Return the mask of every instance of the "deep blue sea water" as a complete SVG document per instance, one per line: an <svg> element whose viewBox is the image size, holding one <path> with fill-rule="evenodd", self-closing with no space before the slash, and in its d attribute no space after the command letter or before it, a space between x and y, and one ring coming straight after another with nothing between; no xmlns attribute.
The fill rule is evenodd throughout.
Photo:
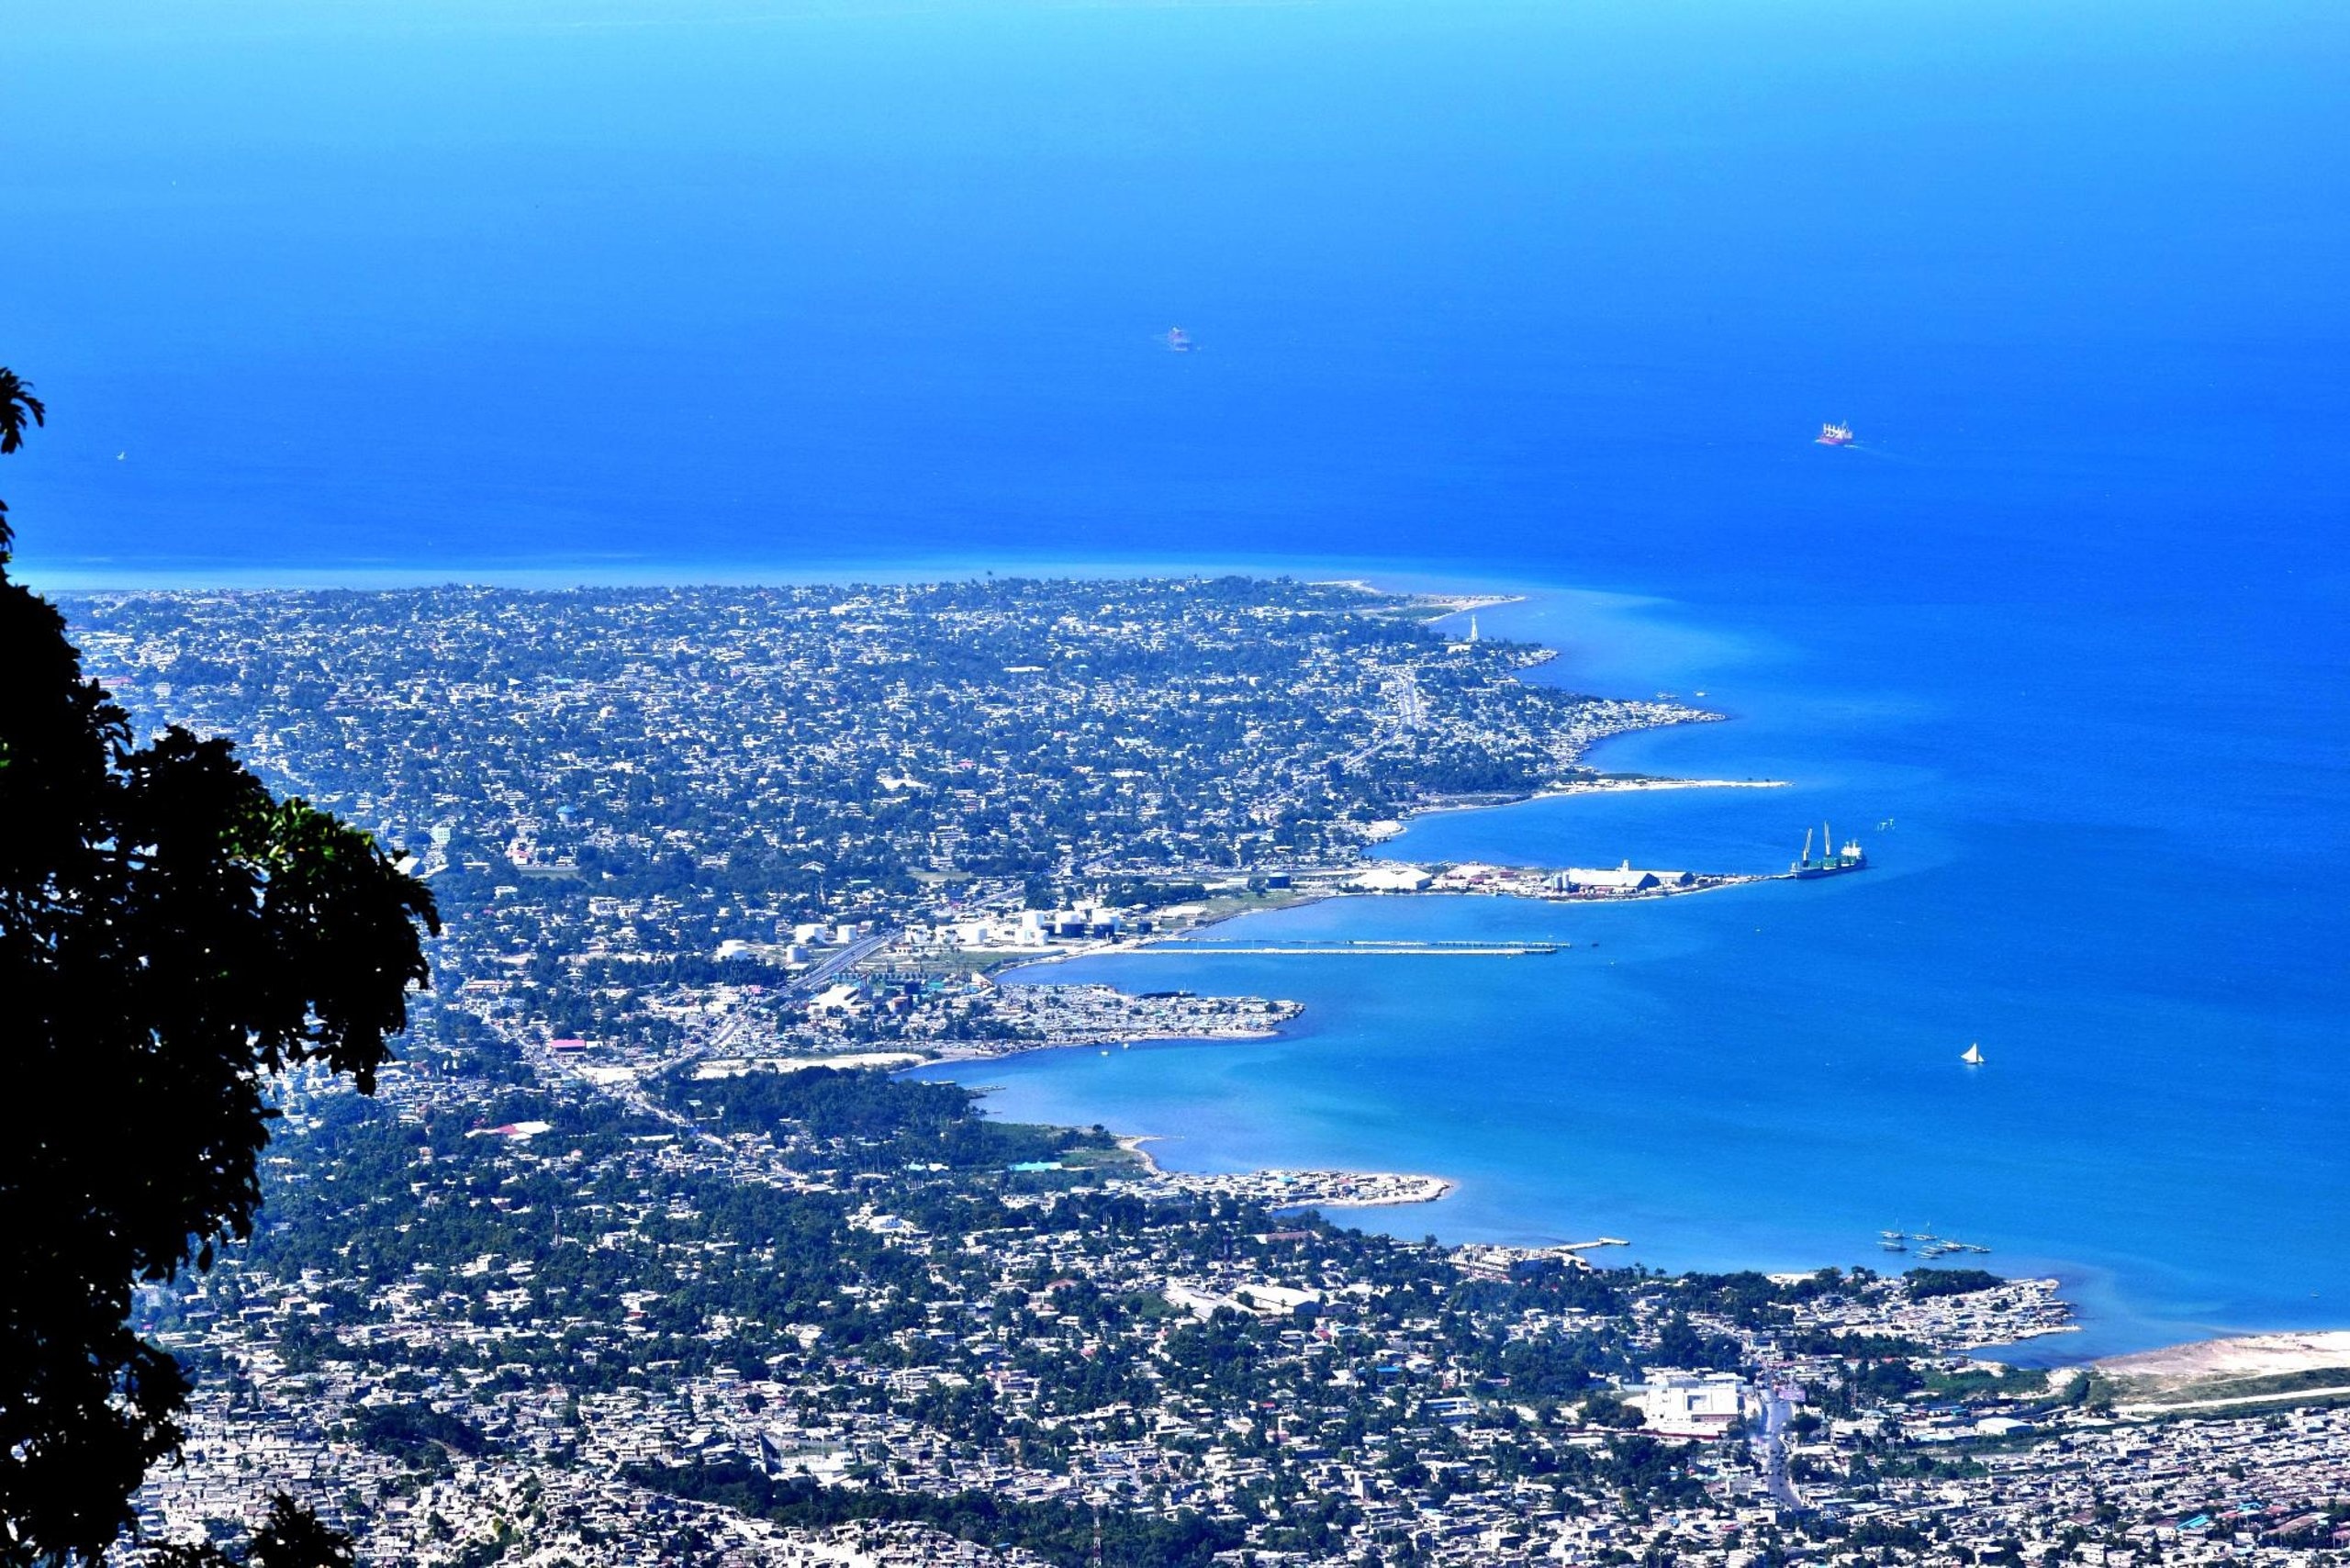
<svg viewBox="0 0 2350 1568"><path fill-rule="evenodd" d="M1625 1234L1661 1263L1869 1261L1879 1226L1932 1226L2069 1271L2116 1345L2221 1327L2350 1322L2344 1143L2350 640L2350 29L2332 4L1886 6L1342 1L1312 6L582 0L203 7L151 0L42 8L0 0L9 156L0 166L0 353L50 398L51 425L0 470L36 583L643 580L1209 562L1539 587L1527 607L1483 619L1564 649L1547 677L1605 691L1705 690L1736 722L1614 743L1608 766L1789 778L1790 790L1570 801L1422 822L1397 854L1772 868L1820 816L1870 833L1867 876L1595 913L1483 902L1327 904L1275 917L1279 927L1558 932L1577 946L1523 963L1202 960L1191 979L1303 996L1313 1011L1282 1044L1045 1058L990 1069L1004 1107L1154 1130L1177 1163L1343 1159L1458 1174L1460 1196L1394 1222L1450 1235ZM1826 418L1858 427L1857 449L1809 444Z"/></svg>

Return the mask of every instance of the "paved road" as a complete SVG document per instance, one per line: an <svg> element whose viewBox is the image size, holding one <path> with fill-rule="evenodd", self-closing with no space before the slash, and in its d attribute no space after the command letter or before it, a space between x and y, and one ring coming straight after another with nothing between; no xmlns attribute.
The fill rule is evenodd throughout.
<svg viewBox="0 0 2350 1568"><path fill-rule="evenodd" d="M797 982L801 990L812 992L828 983L838 974L890 943L897 933L893 931L885 931L859 939L811 967Z"/></svg>
<svg viewBox="0 0 2350 1568"><path fill-rule="evenodd" d="M1785 1433L1793 1417L1794 1400L1789 1396L1792 1391L1782 1385L1773 1385L1763 1394L1763 1428L1754 1439L1763 1460L1766 1485L1773 1498L1785 1508L1799 1510L1807 1506L1788 1475Z"/></svg>

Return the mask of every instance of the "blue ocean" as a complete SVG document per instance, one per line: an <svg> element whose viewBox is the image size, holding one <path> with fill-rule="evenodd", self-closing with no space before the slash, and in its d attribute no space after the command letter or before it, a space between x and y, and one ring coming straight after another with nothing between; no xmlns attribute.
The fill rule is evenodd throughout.
<svg viewBox="0 0 2350 1568"><path fill-rule="evenodd" d="M1423 819L1387 851L1405 857L1775 870L1823 819L1868 845L1867 874L1600 910L1480 900L1338 901L1260 918L1264 933L1561 938L1552 958L1106 959L1049 974L1292 995L1310 1010L1278 1043L1046 1055L988 1067L1000 1111L1154 1132L1173 1165L1347 1163L1453 1175L1455 1197L1371 1221L1449 1238L1631 1238L1630 1257L1669 1267L1882 1262L1878 1229L1930 1230L1991 1247L1993 1266L2061 1271L2091 1316L2065 1354L2271 1325L2350 1325L2350 28L2327 3L1945 6L1332 1L1316 5L627 0L194 6L103 0L66 9L0 5L10 157L0 167L0 353L49 399L50 424L0 472L36 585L640 581L1229 566L1516 592L1480 626L1559 648L1539 678L1600 693L1700 692L1732 722L1620 739L1601 766L1789 786L1564 800Z"/></svg>

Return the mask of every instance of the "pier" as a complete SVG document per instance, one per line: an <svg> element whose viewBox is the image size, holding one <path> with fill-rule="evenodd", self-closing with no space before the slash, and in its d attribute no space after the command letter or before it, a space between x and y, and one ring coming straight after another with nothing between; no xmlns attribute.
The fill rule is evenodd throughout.
<svg viewBox="0 0 2350 1568"><path fill-rule="evenodd" d="M1416 941L1360 939L1338 942L1225 944L1179 942L1122 949L1123 955L1179 957L1242 955L1387 957L1393 956L1507 958L1554 955L1568 946L1568 943L1453 940Z"/></svg>

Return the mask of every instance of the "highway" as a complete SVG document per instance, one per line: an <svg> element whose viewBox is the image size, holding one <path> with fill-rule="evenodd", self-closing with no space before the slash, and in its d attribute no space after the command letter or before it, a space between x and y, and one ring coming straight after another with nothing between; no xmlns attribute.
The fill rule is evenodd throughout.
<svg viewBox="0 0 2350 1568"><path fill-rule="evenodd" d="M831 982L835 977L890 942L897 934L893 931L884 931L856 940L847 946L814 964L795 982L799 989L811 992Z"/></svg>

